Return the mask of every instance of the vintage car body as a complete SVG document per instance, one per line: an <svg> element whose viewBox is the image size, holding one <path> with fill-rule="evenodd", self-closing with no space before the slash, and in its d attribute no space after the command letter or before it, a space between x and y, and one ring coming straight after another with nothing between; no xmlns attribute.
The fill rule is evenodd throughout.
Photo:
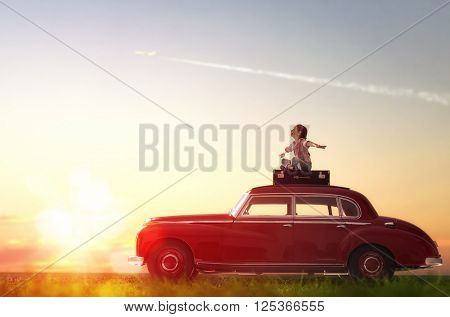
<svg viewBox="0 0 450 317"><path fill-rule="evenodd" d="M443 264L436 244L425 232L414 225L398 219L379 216L370 202L364 195L344 187L313 185L292 185L280 186L272 185L255 188L244 194L236 206L227 214L213 214L158 217L149 219L137 235L136 256L129 257L129 264L147 265L151 274L169 278L190 277L199 272L242 272L265 273L311 272L330 273L348 273L356 277L377 277L392 276L395 270L426 268ZM299 212L312 206L329 212L303 215ZM284 214L265 212L271 208L287 212ZM252 209L264 208L264 212L252 214Z"/></svg>

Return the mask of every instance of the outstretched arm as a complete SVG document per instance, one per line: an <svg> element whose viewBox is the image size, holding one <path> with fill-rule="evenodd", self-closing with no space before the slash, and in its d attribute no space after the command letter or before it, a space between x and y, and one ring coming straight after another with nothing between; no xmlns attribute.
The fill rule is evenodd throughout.
<svg viewBox="0 0 450 317"><path fill-rule="evenodd" d="M307 146L310 146L322 149L325 149L326 147L326 145L320 145L311 141L307 141Z"/></svg>
<svg viewBox="0 0 450 317"><path fill-rule="evenodd" d="M282 159L285 155L285 153L291 152L293 151L294 143L291 143L290 145L286 147L284 152L280 154L280 156Z"/></svg>

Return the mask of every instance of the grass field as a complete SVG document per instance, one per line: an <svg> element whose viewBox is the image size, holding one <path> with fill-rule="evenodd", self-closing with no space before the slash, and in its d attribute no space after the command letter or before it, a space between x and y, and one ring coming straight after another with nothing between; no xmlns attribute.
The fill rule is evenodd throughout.
<svg viewBox="0 0 450 317"><path fill-rule="evenodd" d="M145 274L98 274L90 273L86 274L72 273L41 273L5 296L203 296L347 296L443 296L450 293L450 276L399 276L390 281L372 282L354 282L347 277L329 276L238 276L227 275L223 276L205 275L199 275L193 282L165 282L152 280ZM21 273L0 273L0 291L2 295L29 278L33 274Z"/></svg>

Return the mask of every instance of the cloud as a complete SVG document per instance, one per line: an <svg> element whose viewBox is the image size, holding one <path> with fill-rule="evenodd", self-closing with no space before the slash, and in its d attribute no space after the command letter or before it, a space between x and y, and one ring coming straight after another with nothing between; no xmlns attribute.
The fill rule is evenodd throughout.
<svg viewBox="0 0 450 317"><path fill-rule="evenodd" d="M34 219L27 217L12 215L0 215L0 225L22 224L28 224L33 222L35 220Z"/></svg>
<svg viewBox="0 0 450 317"><path fill-rule="evenodd" d="M155 55L158 53L155 51L135 51L136 56L137 55L150 56L150 57Z"/></svg>
<svg viewBox="0 0 450 317"><path fill-rule="evenodd" d="M54 248L38 246L29 244L24 246L16 246L12 247L3 245L0 249L0 265L0 272L6 272L33 271L40 269L44 265L41 263L45 263L59 254Z"/></svg>
<svg viewBox="0 0 450 317"><path fill-rule="evenodd" d="M449 105L448 97L437 93L426 91L418 91L411 88L394 88L384 85L366 84L354 82L345 82L334 80L326 85L333 87L357 91L370 94L398 97L407 97L419 99L427 102L440 104L447 106ZM296 81L313 84L320 85L326 84L330 79L303 75L271 71L246 67L231 65L206 62L181 58L161 56L158 58L169 61L197 66L206 67L225 70L257 75L273 77L288 80ZM156 55L156 51L147 52L143 51L134 52L138 55L152 56Z"/></svg>

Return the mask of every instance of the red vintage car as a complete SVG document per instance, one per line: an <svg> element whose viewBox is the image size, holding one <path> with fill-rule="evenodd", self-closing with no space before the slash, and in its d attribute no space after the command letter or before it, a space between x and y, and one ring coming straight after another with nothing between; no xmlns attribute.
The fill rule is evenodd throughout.
<svg viewBox="0 0 450 317"><path fill-rule="evenodd" d="M256 187L245 193L234 207L226 214L212 214L158 217L148 219L137 235L136 255L128 258L129 264L146 265L153 276L168 278L193 277L198 272L289 273L348 273L353 277L374 278L391 277L396 270L419 269L442 265L442 260L436 243L421 228L402 220L380 216L365 196L349 188L326 185L304 184L287 184Z"/></svg>

